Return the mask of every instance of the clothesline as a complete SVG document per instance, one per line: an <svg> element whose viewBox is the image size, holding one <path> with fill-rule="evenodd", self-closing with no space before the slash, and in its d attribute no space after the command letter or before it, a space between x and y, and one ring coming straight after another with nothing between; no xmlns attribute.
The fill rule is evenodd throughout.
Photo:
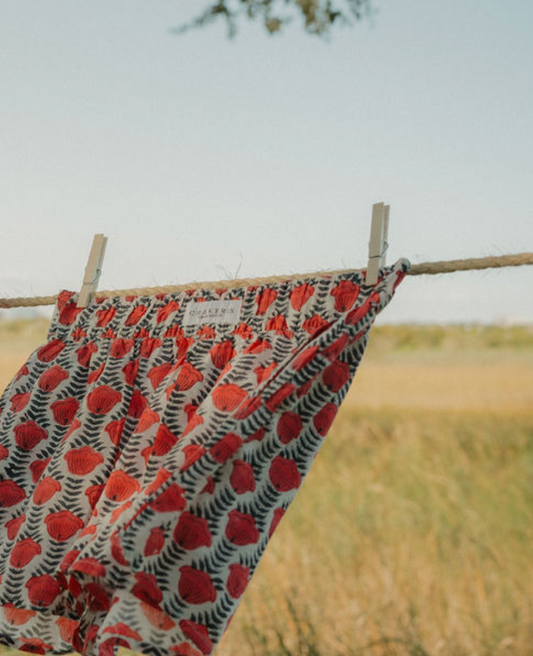
<svg viewBox="0 0 533 656"><path fill-rule="evenodd" d="M327 271L266 277L223 280L208 282L198 282L176 285L101 291L96 292L96 298L107 298L115 296L146 295L161 294L192 289L209 289L232 288L273 283L285 280L302 279L328 274L332 275L359 271L363 269L342 269L344 270ZM461 271L528 265L533 265L533 253L521 253L517 254L466 259L419 263L411 266L408 275L431 275ZM52 305L56 303L57 295L51 296L19 297L0 299L0 308L29 307Z"/></svg>

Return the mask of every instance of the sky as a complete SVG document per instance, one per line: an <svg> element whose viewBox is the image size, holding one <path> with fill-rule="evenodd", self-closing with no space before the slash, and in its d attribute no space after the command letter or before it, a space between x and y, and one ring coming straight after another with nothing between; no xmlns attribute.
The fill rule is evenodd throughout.
<svg viewBox="0 0 533 656"><path fill-rule="evenodd" d="M79 291L94 233L105 233L108 242L99 289L108 290L366 266L372 204L381 201L391 204L388 263L404 256L413 263L533 251L533 205L530 194L533 171L533 39L533 5L530 0L450 0L446 1L374 0L374 18L334 30L329 40L308 36L297 22L281 34L269 36L260 24L245 21L232 41L222 23L178 36L170 31L203 10L204 0L2 0L0 7L1 152L0 157L0 297L52 295L64 289ZM533 322L533 271L532 267L407 278L379 319L381 323ZM1 318L15 317L15 310L2 310Z"/></svg>

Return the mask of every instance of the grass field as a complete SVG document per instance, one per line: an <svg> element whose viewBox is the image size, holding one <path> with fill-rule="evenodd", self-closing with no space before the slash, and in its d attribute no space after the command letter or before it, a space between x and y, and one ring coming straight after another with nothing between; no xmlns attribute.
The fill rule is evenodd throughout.
<svg viewBox="0 0 533 656"><path fill-rule="evenodd" d="M216 655L226 656L533 656L533 328L383 326L372 329L369 347L346 400L311 471L270 544ZM27 356L46 336L47 322L0 322L0 387L4 388Z"/></svg>

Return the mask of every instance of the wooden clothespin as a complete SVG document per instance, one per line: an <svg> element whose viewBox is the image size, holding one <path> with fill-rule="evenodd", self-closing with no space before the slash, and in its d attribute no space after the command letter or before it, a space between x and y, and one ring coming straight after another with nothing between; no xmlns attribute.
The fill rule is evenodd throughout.
<svg viewBox="0 0 533 656"><path fill-rule="evenodd" d="M377 283L379 274L379 268L385 265L386 257L386 251L388 247L387 236L388 236L389 214L390 206L381 202L373 205L372 216L371 231L369 245L369 254L366 277L366 285L373 285Z"/></svg>
<svg viewBox="0 0 533 656"><path fill-rule="evenodd" d="M81 289L79 294L77 307L86 307L90 302L95 291L101 274L104 255L107 242L107 237L102 234L96 234L94 237L83 280Z"/></svg>

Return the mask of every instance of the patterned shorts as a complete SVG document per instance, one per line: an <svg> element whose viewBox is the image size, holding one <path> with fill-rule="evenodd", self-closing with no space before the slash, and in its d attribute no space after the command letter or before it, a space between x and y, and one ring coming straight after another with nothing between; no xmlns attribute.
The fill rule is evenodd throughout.
<svg viewBox="0 0 533 656"><path fill-rule="evenodd" d="M82 310L76 306L77 294L65 290L59 295L46 343L33 353L0 398L0 643L35 653L115 654L119 646L158 656L208 656L223 634L269 540L303 480L345 396L365 348L369 329L409 267L407 260L384 269L376 286L365 286L362 272L335 274L250 287L176 292L159 295L98 299Z"/></svg>

